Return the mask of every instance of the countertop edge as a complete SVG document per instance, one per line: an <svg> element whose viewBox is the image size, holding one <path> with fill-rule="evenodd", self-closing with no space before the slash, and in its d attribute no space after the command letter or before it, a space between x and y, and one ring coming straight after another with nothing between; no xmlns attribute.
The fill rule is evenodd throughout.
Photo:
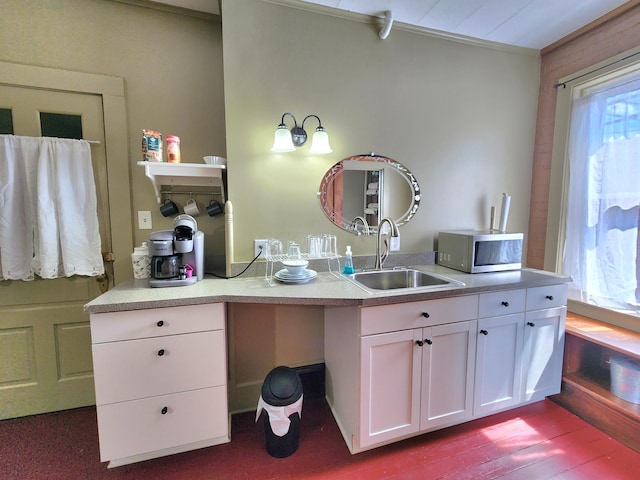
<svg viewBox="0 0 640 480"><path fill-rule="evenodd" d="M322 306L373 306L453 297L494 291L536 287L571 282L570 277L533 269L485 274L466 274L438 266L424 266L425 271L434 271L463 282L465 285L423 292L399 292L369 293L348 281L329 274L320 275L317 283L300 286L290 286L284 285L266 286L264 278L254 277L233 280L205 279L192 286L169 288L150 288L147 280L128 280L83 306L85 311L90 314L118 312L155 308L175 307L217 303L238 303ZM213 294L207 290L224 290Z"/></svg>

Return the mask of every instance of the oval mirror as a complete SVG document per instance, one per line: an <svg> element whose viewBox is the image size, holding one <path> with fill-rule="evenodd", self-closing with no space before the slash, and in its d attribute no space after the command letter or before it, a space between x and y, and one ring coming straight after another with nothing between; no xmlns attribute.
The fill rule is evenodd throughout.
<svg viewBox="0 0 640 480"><path fill-rule="evenodd" d="M411 172L400 163L390 158L371 153L345 158L331 167L323 177L318 194L321 207L326 216L338 227L356 234L376 234L379 221L385 217L390 217L400 226L406 223L415 215L420 203L420 188L417 181Z"/></svg>

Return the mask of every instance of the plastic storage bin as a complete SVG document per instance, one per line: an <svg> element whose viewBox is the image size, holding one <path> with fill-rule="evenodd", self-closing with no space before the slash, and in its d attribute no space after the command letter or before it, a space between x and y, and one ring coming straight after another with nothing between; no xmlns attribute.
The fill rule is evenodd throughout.
<svg viewBox="0 0 640 480"><path fill-rule="evenodd" d="M273 457L282 458L289 456L297 450L299 443L300 422L303 396L303 388L301 380L295 370L285 366L279 366L270 371L263 383L256 416L256 421L264 411L265 444L267 452Z"/></svg>
<svg viewBox="0 0 640 480"><path fill-rule="evenodd" d="M616 355L611 357L610 361L611 373L611 391L617 396L625 400L636 404L640 404L640 361Z"/></svg>

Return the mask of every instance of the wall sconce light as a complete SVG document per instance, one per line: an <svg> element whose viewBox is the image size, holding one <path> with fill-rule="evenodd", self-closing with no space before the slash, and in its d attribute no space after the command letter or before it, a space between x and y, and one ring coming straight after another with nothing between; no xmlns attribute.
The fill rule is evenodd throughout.
<svg viewBox="0 0 640 480"><path fill-rule="evenodd" d="M311 147L309 152L313 154L327 154L333 151L330 146L328 135L322 125L319 117L313 114L305 117L300 127L292 114L287 112L283 114L281 121L275 133L274 144L270 151L277 152L288 152L295 151L296 147L303 146L306 142L308 137L303 125L311 116L318 120L319 125L313 135ZM288 115L294 119L294 127L289 131L288 127L284 122L284 118Z"/></svg>

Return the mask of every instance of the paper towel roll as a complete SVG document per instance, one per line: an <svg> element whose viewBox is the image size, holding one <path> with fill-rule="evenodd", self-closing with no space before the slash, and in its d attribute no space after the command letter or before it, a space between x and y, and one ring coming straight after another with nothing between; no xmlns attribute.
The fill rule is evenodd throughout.
<svg viewBox="0 0 640 480"><path fill-rule="evenodd" d="M511 197L505 193L503 193L502 203L502 207L499 225L499 232L506 232L506 228L509 212Z"/></svg>

